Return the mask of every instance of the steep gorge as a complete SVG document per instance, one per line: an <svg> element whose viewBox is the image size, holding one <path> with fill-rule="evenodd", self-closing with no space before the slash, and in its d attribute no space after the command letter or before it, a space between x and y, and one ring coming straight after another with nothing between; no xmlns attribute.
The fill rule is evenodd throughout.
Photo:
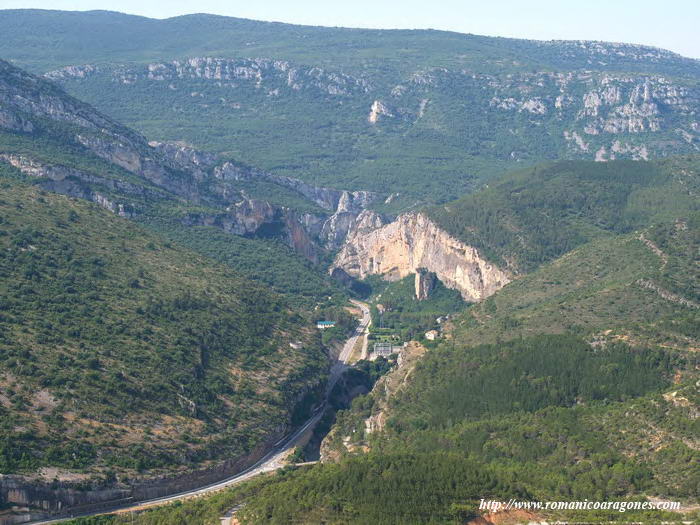
<svg viewBox="0 0 700 525"><path fill-rule="evenodd" d="M161 212L153 209L167 201L171 219L185 226L213 226L233 234L245 236L277 237L306 259L318 262L324 249L338 249L359 213L377 198L376 194L366 191L349 191L310 184L294 178L274 174L227 159L214 153L197 150L182 142L148 142L146 138L103 115L90 106L68 95L55 85L0 60L0 164L9 164L47 190L92 201L120 215L138 220Z"/></svg>
<svg viewBox="0 0 700 525"><path fill-rule="evenodd" d="M441 229L424 214L413 212L401 215L395 221L387 223L377 213L365 210L361 213L354 228L350 231L331 268L332 273L344 272L352 277L362 279L370 275L380 275L387 280L398 280L424 269L435 274L445 286L459 291L466 302L478 302L491 295L510 281L511 276L482 257L477 249L458 240Z"/></svg>

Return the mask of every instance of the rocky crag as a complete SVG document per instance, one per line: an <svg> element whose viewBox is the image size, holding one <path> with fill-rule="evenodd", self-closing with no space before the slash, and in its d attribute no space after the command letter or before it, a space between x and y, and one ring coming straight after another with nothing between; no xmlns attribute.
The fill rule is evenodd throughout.
<svg viewBox="0 0 700 525"><path fill-rule="evenodd" d="M603 161L625 158L639 160L675 153L700 151L700 129L696 114L700 99L700 92L694 84L676 80L660 75L631 75L585 71L540 72L496 75L435 68L428 71L416 73L412 78L395 86L389 95L374 103L373 108L393 106L397 110L381 113L384 118L399 117L413 121L421 119L427 113L440 111L440 107L428 102L433 98L455 97L455 91L480 95L469 104L469 114L503 122L512 138L502 142L497 155L515 160L525 159L538 149L556 152L563 157ZM537 136L539 141L528 145L529 137ZM524 122L530 123L527 130L520 128ZM373 122L380 122L374 111ZM455 114L457 118L466 116Z"/></svg>
<svg viewBox="0 0 700 525"><path fill-rule="evenodd" d="M49 72L46 76L53 80L60 81L72 78L85 79L94 76L108 74L113 81L123 84L132 84L144 81L154 81L167 83L174 86L173 82L202 79L211 81L220 87L236 88L242 85L248 85L265 90L268 96L278 96L280 88L295 91L308 91L332 95L348 95L354 93L366 93L370 87L367 81L361 78L325 70L321 67L292 65L289 61L264 58L245 58L235 59L216 57L192 57L186 59L163 62L155 62L140 66L119 65L101 66L91 64L70 66Z"/></svg>
<svg viewBox="0 0 700 525"><path fill-rule="evenodd" d="M331 268L331 272L342 272L354 278L363 279L370 275L379 275L388 280L398 280L412 274L426 275L431 271L445 286L459 291L466 302L478 302L489 296L509 282L511 276L482 257L478 250L454 238L441 229L424 214L414 212L401 215L395 220L387 223L377 213L365 210L359 216L355 225L350 231ZM428 289L417 281L416 293L424 295Z"/></svg>
<svg viewBox="0 0 700 525"><path fill-rule="evenodd" d="M108 175L98 170L81 169L56 163L50 155L35 155L0 147L0 162L11 165L26 175L40 180L39 184L47 190L90 200L122 216L136 218L158 200L166 199L198 207L198 212L185 214L180 221L185 225L204 225L218 227L232 234L254 236L260 234L278 236L297 252L316 262L322 249L337 249L361 212L376 198L375 194L363 191L352 192L315 186L296 179L277 175L222 159L215 154L199 151L183 143L147 142L144 137L102 115L91 107L67 95L53 84L0 61L0 128L12 133L48 135L54 141L57 125L61 142L105 161L114 167ZM302 212L289 207L249 197L240 184L272 184L291 191L319 209L316 213ZM222 66L207 62L189 61L187 75L211 77L213 68ZM284 71L288 78L297 78L297 73L280 65L261 63L254 66L259 69L269 66L276 71ZM242 66L225 66L226 75L241 75L246 78L253 74ZM75 74L90 74L89 69L68 69ZM300 76L316 78L313 73Z"/></svg>
<svg viewBox="0 0 700 525"><path fill-rule="evenodd" d="M419 300L427 300L435 287L437 278L435 274L426 270L423 268L419 268L416 272L414 281L415 297Z"/></svg>
<svg viewBox="0 0 700 525"><path fill-rule="evenodd" d="M198 57L136 66L119 64L71 66L48 72L47 77L71 88L78 88L107 83L139 89L145 86L186 94L189 106L200 107L203 116L216 107L218 116L246 109L260 92L266 93L270 104L283 107L287 98L304 94L320 96L319 103L342 103L337 109L337 118L351 119L354 124L364 121L376 128L404 130L422 121L450 123L450 128L464 131L464 117L496 123L484 136L486 143L479 146L480 155L511 160L558 156L566 158L605 160L622 159L646 159L670 154L700 151L700 124L697 118L700 95L696 82L664 74L624 73L606 70L610 61L616 59L659 65L681 59L663 50L636 46L583 42L552 42L539 45L540 51L559 46L564 58L579 67L567 66L557 70L527 72L515 70L504 73L491 73L470 69L432 67L397 76L351 75L311 65L294 65L286 61L267 58L231 59L216 57ZM698 69L692 60L687 60L688 73ZM347 102L355 108L350 115L345 108Z"/></svg>

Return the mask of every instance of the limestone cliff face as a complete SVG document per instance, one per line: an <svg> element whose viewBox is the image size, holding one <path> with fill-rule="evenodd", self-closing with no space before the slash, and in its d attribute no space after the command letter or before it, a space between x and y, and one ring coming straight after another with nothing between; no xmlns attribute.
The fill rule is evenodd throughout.
<svg viewBox="0 0 700 525"><path fill-rule="evenodd" d="M384 103L379 100L375 100L372 104L369 115L367 119L369 123L376 124L382 116L388 117L392 117L394 116L392 112Z"/></svg>
<svg viewBox="0 0 700 525"><path fill-rule="evenodd" d="M377 198L377 194L366 191L348 191L315 186L294 178L277 175L258 169L230 162L225 162L213 169L212 174L219 183L210 185L210 189L225 198L229 198L231 194L238 194L236 187L229 184L241 181L265 181L294 191L331 214L315 215L307 214L294 221L303 225L308 235L317 239L327 249L338 249L354 225L359 214Z"/></svg>
<svg viewBox="0 0 700 525"><path fill-rule="evenodd" d="M213 174L216 179L223 181L265 181L293 190L322 208L326 210L338 213L354 212L358 213L376 198L376 194L365 191L356 191L352 192L315 186L294 178L273 174L259 169L230 162L225 162L213 169Z"/></svg>
<svg viewBox="0 0 700 525"><path fill-rule="evenodd" d="M178 171L178 167L162 156L153 148L147 145L144 140L136 141L124 136L111 137L106 135L86 134L77 134L76 141L100 157L132 173L137 175L158 186L174 193L194 203L200 203L202 199L202 193L197 185L197 177L190 173Z"/></svg>
<svg viewBox="0 0 700 525"><path fill-rule="evenodd" d="M185 224L217 226L232 234L282 238L295 251L315 262L322 248L337 250L360 214L378 195L365 191L350 191L316 186L307 182L224 160L216 154L197 150L184 142L167 143L149 142L141 135L113 121L87 105L69 96L55 85L0 60L0 128L15 132L30 133L34 131L48 132L46 120L55 121L59 140L79 151L84 149L121 169L105 174L98 168L77 169L55 163L51 157L37 153L36 158L8 149L0 150L0 163L8 163L29 176L37 178L44 189L92 201L122 216L129 217L137 216L153 202L164 199L196 205L209 211L195 212L182 219ZM151 65L147 77L152 80L167 76L241 81L259 77L267 82L278 74L292 75L299 89L311 89L315 82L339 82L349 88L362 86L349 79L331 75L326 79L321 69L302 74L283 63L264 61L233 62L224 60L193 59L181 64ZM241 182L272 184L293 191L319 208L306 213L272 202L251 199L242 188ZM85 79L99 70L91 66L67 67L64 74Z"/></svg>
<svg viewBox="0 0 700 525"><path fill-rule="evenodd" d="M442 230L426 216L415 212L402 215L392 222L385 224L376 212L364 211L358 216L356 227L350 232L330 271L342 270L351 276L361 279L373 274L381 275L388 280L397 280L422 271L433 272L445 286L458 290L466 301L475 302L488 297L510 281L510 275L484 259L476 249L454 238Z"/></svg>
<svg viewBox="0 0 700 525"><path fill-rule="evenodd" d="M127 85L150 83L160 83L171 89L177 89L193 80L231 88L252 88L263 91L270 97L277 97L285 93L307 91L317 95L329 95L335 97L345 97L359 93L366 93L370 87L366 79L334 71L327 71L317 66L298 66L286 61L263 58L246 58L234 59L214 57L192 57L185 60L178 60L135 66L122 64L112 65L78 65L70 66L47 73L46 77L55 81L62 81L88 78L94 76L106 77L115 83ZM198 96L199 92L192 92L191 97Z"/></svg>
<svg viewBox="0 0 700 525"><path fill-rule="evenodd" d="M189 213L182 219L182 223L187 226L210 226L219 228L228 233L244 236L259 236L264 237L273 236L283 238L287 244L298 253L313 262L317 262L319 258L319 247L310 237L305 227L306 216L301 216L290 208L275 206L266 201L244 198L242 200L228 207L225 211L218 213Z"/></svg>
<svg viewBox="0 0 700 525"><path fill-rule="evenodd" d="M192 174L198 181L202 181L207 175L208 170L214 166L220 160L217 154L198 150L183 142L164 142L152 141L148 144L164 158L169 160L174 165Z"/></svg>
<svg viewBox="0 0 700 525"><path fill-rule="evenodd" d="M14 131L18 131L28 133L34 130L33 124L28 120L19 115L4 110L0 108L0 128L5 128Z"/></svg>
<svg viewBox="0 0 700 525"><path fill-rule="evenodd" d="M152 197L154 193L142 187L123 181L98 176L68 167L43 163L24 155L0 153L0 163L6 163L16 168L24 174L39 179L38 183L43 189L72 197L89 200L123 217L133 217L136 213L134 203L126 197L133 196L143 198Z"/></svg>
<svg viewBox="0 0 700 525"><path fill-rule="evenodd" d="M0 126L17 131L30 132L36 127L32 121L32 116L40 116L46 119L68 123L100 133L117 130L126 131L123 127L98 113L87 105L67 95L54 85L21 70L4 61L0 61Z"/></svg>

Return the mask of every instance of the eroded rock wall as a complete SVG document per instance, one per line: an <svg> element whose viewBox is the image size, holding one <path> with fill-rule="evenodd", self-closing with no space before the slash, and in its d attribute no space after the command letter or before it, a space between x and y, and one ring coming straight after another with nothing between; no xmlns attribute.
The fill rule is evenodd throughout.
<svg viewBox="0 0 700 525"><path fill-rule="evenodd" d="M379 215L371 211L364 211L359 216L355 228L349 233L345 243L338 254L331 268L331 272L339 269L353 277L362 279L370 275L381 275L388 280L398 280L423 270L434 273L445 286L458 290L466 301L477 302L491 295L510 281L510 275L482 257L477 249L462 242L446 233L422 213L410 213L399 216L395 221L385 224Z"/></svg>

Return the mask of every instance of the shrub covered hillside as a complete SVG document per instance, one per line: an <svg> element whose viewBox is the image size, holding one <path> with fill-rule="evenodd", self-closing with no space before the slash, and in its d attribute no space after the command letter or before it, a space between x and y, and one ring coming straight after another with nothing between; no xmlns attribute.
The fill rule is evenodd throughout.
<svg viewBox="0 0 700 525"><path fill-rule="evenodd" d="M305 315L291 314L284 300L219 264L174 245L94 205L49 193L16 179L7 167L0 179L0 461L2 473L25 473L47 466L107 476L116 473L129 476L141 471L166 470L246 453L291 418L294 400L323 381L326 359ZM304 342L299 349L288 344L294 341Z"/></svg>
<svg viewBox="0 0 700 525"><path fill-rule="evenodd" d="M459 523L477 510L478 497L497 498L506 482L511 498L520 493L541 500L622 499L652 496L694 503L700 491L697 365L699 310L697 295L698 217L693 214L634 233L604 238L586 244L510 284L485 301L452 318L446 339L435 348L427 351L389 402L383 388L355 401L350 410L342 415L344 433L332 445L341 458L340 466L319 466L274 479L270 488L244 498L243 523L281 523L290 516L299 523L314 523L321 506L328 523L371 523L364 516L377 516L376 523ZM473 494L453 492L443 487L474 470L494 476L491 481L481 480ZM632 519L632 515L588 514L577 516L569 514L545 517L569 520L603 521ZM366 493L376 477L388 483L381 502L374 502ZM634 516L634 521L670 520L671 516L659 514ZM407 463L429 461L435 467L420 473ZM426 497L403 498L417 487L427 488ZM443 454L453 455L450 469L439 467Z"/></svg>
<svg viewBox="0 0 700 525"><path fill-rule="evenodd" d="M688 366L682 359L654 350L618 345L596 351L579 338L566 335L533 337L504 344L455 349L443 348L426 356L409 385L391 409L386 430L371 439L372 451L348 453L335 462L287 471L199 502L179 504L138 515L134 523L149 525L177 523L211 525L229 508L241 506L236 516L242 524L404 524L427 523L456 525L477 517L480 498L531 500L628 500L650 495L695 502L700 482L697 471L697 424L690 404L698 405L697 393L687 386L672 386L674 395L661 394L669 389L675 368ZM659 512L618 512L542 513L541 517L571 521L578 517L588 523L677 521L678 514ZM358 413L372 404L355 402L353 412ZM104 523L127 523L126 518L114 517ZM354 432L365 432L363 419ZM529 522L537 519L537 515L524 515ZM650 439L658 445L649 450Z"/></svg>
<svg viewBox="0 0 700 525"><path fill-rule="evenodd" d="M43 177L36 177L34 181L48 190L74 194L89 198L98 193L109 203L121 204L134 220L163 236L196 252L232 267L249 278L272 287L279 293L285 294L289 300L308 303L339 292L322 271L278 239L255 236L243 237L230 234L212 226L189 227L182 224L182 217L191 211L217 213L216 207L191 206L166 190L118 166L98 157L91 152L70 142L69 130L54 126L48 134L41 130L30 135L10 133L0 129L0 154L25 157L38 165L54 167L63 170L75 170L99 182L81 188L73 174L69 174L65 182L55 183Z"/></svg>
<svg viewBox="0 0 700 525"><path fill-rule="evenodd" d="M295 302L308 304L338 293L326 273L290 247L286 232L263 227L247 232L246 238L232 235L217 220L225 221L227 209L245 199L261 199L275 207L290 207L299 212L320 213L320 221L326 212L300 193L280 185L268 183L251 175L251 180L230 182L225 191L217 189L212 171L217 159L197 151L185 150L203 163L181 163L148 144L146 138L99 113L92 107L69 96L54 84L26 72L0 59L0 164L15 166L44 189L93 201L121 215L126 216L194 251L230 266L249 277L272 287ZM198 227L192 217L206 217L211 225ZM240 229L240 218L234 221Z"/></svg>
<svg viewBox="0 0 700 525"><path fill-rule="evenodd" d="M320 515L329 523L455 524L477 514L479 498L518 498L550 500L625 499L642 495L658 495L693 501L697 496L697 424L692 415L698 399L689 386L673 388L675 399L661 394L669 389L674 370L689 366L683 359L658 351L619 345L596 351L579 338L566 335L534 337L508 343L428 352L399 398L392 403L384 432L369 435L370 453L347 452L339 464L323 465L277 477L269 488L247 498L241 523L303 523L317 523ZM365 432L365 418L373 413L372 403L356 401L352 410L359 418L351 439ZM650 455L649 440L664 440ZM586 520L597 518L586 513Z"/></svg>
<svg viewBox="0 0 700 525"><path fill-rule="evenodd" d="M599 239L582 246L534 272L516 280L482 303L474 305L454 323L454 339L464 344L474 345L484 342L494 342L543 333L577 333L593 341L614 339L684 351L700 347L700 329L698 255L700 248L700 215L694 214L626 235Z"/></svg>
<svg viewBox="0 0 700 525"><path fill-rule="evenodd" d="M481 249L488 259L521 272L530 271L544 262L552 260L588 241L613 234L627 233L659 221L672 220L699 209L698 194L700 187L700 160L696 155L653 162L620 161L603 163L582 161L560 161L512 173L495 181L488 187L450 203L430 210L430 215L439 225L458 238Z"/></svg>

